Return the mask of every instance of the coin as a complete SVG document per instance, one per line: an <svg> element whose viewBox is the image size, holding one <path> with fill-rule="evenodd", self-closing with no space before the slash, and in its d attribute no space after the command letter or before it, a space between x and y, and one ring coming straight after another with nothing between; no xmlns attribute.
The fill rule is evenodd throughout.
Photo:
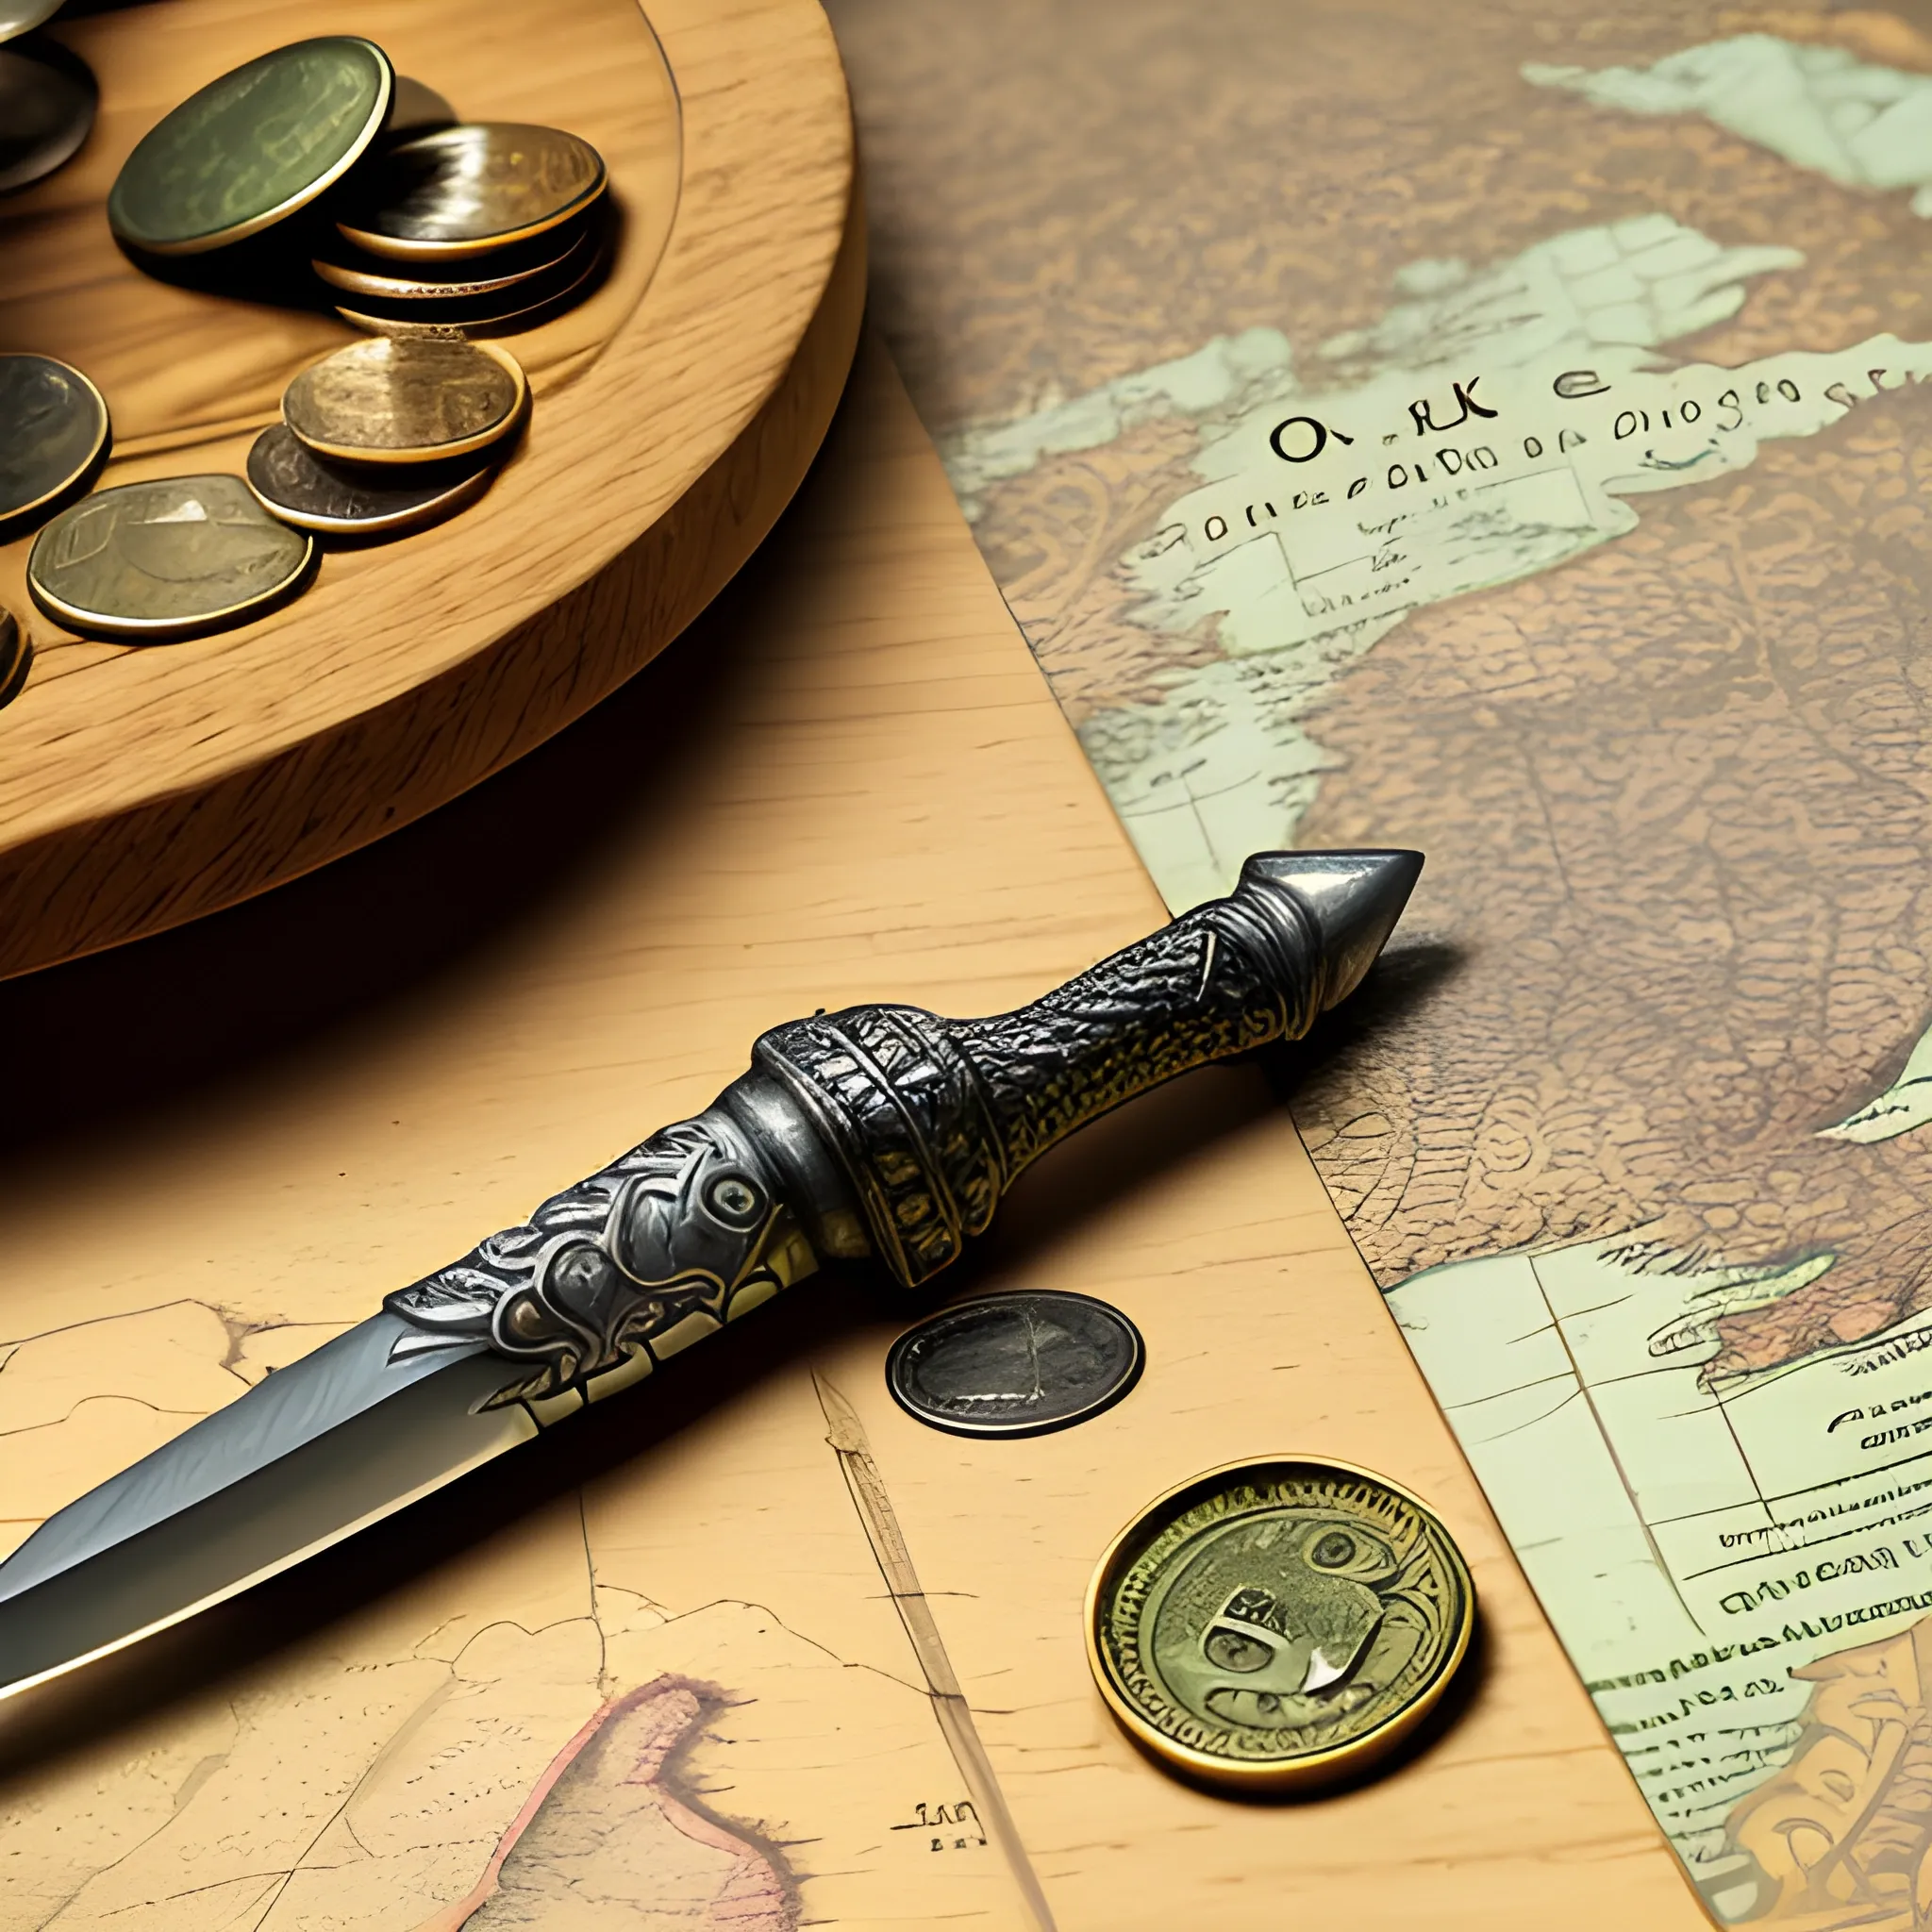
<svg viewBox="0 0 1932 1932"><path fill-rule="evenodd" d="M58 11L63 0L0 0L0 42L9 41L42 25Z"/></svg>
<svg viewBox="0 0 1932 1932"><path fill-rule="evenodd" d="M553 271L563 272L591 251L593 240L588 228L551 230L516 248L508 248L474 263L425 264L411 270L378 258L368 260L315 258L311 264L316 274L330 285L355 294L397 303L458 302L494 295Z"/></svg>
<svg viewBox="0 0 1932 1932"><path fill-rule="evenodd" d="M1116 1403L1135 1385L1145 1360L1141 1334L1123 1313L1096 1298L1066 1292L1019 1291L977 1299L944 1309L900 1336L888 1356L886 1374L891 1393L911 1415L934 1427L961 1435L1016 1437L1046 1433L1085 1421Z"/></svg>
<svg viewBox="0 0 1932 1932"><path fill-rule="evenodd" d="M381 303L364 295L336 306L336 312L351 325L377 335L406 334L421 328L467 337L520 333L551 319L577 299L588 288L602 263L601 252L593 248L579 256L574 252L555 273L520 282L495 293L456 302Z"/></svg>
<svg viewBox="0 0 1932 1932"><path fill-rule="evenodd" d="M311 452L282 424L263 431L250 449L245 473L249 488L271 514L299 528L327 534L370 536L421 527L458 509L482 493L494 471L487 461L458 458L456 467L426 465L372 471L333 462Z"/></svg>
<svg viewBox="0 0 1932 1932"><path fill-rule="evenodd" d="M9 704L24 686L33 659L32 646L25 629L9 611L0 608L0 707Z"/></svg>
<svg viewBox="0 0 1932 1932"><path fill-rule="evenodd" d="M209 83L164 117L134 148L112 187L108 206L110 226L123 242L156 255L192 255L227 245L258 233L313 201L349 170L381 129L391 105L394 76L387 56L370 41L333 35L296 42L258 58Z"/></svg>
<svg viewBox="0 0 1932 1932"><path fill-rule="evenodd" d="M92 74L79 58L55 42L37 40L0 48L0 192L10 192L43 177L70 159L84 142L93 124L99 93Z"/></svg>
<svg viewBox="0 0 1932 1932"><path fill-rule="evenodd" d="M50 510L92 475L106 453L109 431L108 412L100 392L82 373L54 358L29 354L0 355L0 536Z"/></svg>
<svg viewBox="0 0 1932 1932"><path fill-rule="evenodd" d="M603 193L607 179L604 161L590 144L559 129L511 123L460 124L400 142L359 175L336 221L341 235L370 253L397 259L421 261L470 258L530 239L581 212Z"/></svg>
<svg viewBox="0 0 1932 1932"><path fill-rule="evenodd" d="M1469 1570L1445 1527L1423 1503L1390 1481L1348 1465L1286 1457L1211 1470L1159 1498L1117 1538L1095 1571L1086 1602L1089 1657L1104 1697L1134 1740L1164 1763L1208 1783L1257 1791L1308 1789L1353 1775L1399 1744L1438 1703L1468 1651L1475 1604Z"/></svg>
<svg viewBox="0 0 1932 1932"><path fill-rule="evenodd" d="M28 587L46 614L73 630L132 641L160 641L215 629L251 619L304 583L316 556L313 539L271 518L238 476L205 475L129 484L96 492L62 512L37 537L28 559Z"/></svg>
<svg viewBox="0 0 1932 1932"><path fill-rule="evenodd" d="M478 452L509 433L520 422L528 391L524 374L514 358L496 346L426 336L379 338L351 344L298 375L283 393L283 418L297 437L317 454L341 460L402 463L437 460Z"/></svg>

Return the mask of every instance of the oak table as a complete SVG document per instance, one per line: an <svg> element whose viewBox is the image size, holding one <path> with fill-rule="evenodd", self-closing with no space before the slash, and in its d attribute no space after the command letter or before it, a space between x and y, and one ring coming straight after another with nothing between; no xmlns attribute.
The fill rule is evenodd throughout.
<svg viewBox="0 0 1932 1932"><path fill-rule="evenodd" d="M358 336L299 277L230 287L220 256L196 258L208 284L185 288L140 272L112 243L103 205L123 158L166 109L224 71L286 42L328 32L365 34L468 118L546 122L583 135L607 158L616 233L608 272L587 300L505 342L530 373L529 428L484 498L449 522L381 545L331 548L314 584L287 607L229 632L159 647L76 639L31 607L25 583L31 532L0 544L0 601L30 623L37 653L25 688L0 709L0 975L25 971L198 916L339 856L435 807L549 736L629 676L703 608L770 527L817 449L848 370L865 289L849 108L836 46L815 0L558 0L479 9L449 0L151 0L58 21L53 27L98 74L102 112L75 160L0 208L0 351L51 354L81 367L107 396L116 442L101 486L242 467L293 374Z"/></svg>

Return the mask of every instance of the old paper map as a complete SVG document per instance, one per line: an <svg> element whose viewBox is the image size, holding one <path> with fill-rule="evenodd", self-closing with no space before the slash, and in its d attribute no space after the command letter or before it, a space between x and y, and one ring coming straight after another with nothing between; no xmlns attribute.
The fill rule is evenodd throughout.
<svg viewBox="0 0 1932 1932"><path fill-rule="evenodd" d="M1430 861L1375 1019L1312 1070L1296 1103L1309 1146L1631 1770L1716 1919L1760 1925L1918 1927L1932 1905L1932 17L1876 10L1610 8L1541 0L1214 8L945 7L840 0L879 209L881 312L990 562L1144 858L1176 908L1224 889L1247 850L1284 843L1415 843Z"/></svg>
<svg viewBox="0 0 1932 1932"><path fill-rule="evenodd" d="M407 1932L791 1932L808 1923L887 1923L910 1893L976 1925L1035 1927L1006 1854L980 1820L1001 1805L997 1786L976 1795L917 1653L898 1632L822 1412L807 1391L764 1423L797 1469L788 1513L821 1628L793 1629L766 1603L728 1595L662 1603L639 1586L684 1567L659 1546L634 1547L637 1525L664 1520L670 1490L686 1527L743 1548L744 1521L770 1507L770 1489L718 1455L708 1481L684 1466L626 1472L208 1698L70 1757L0 1805L0 1924L8 1928ZM0 1493L39 1510L62 1504L336 1330L177 1302L19 1340L0 1358ZM696 1572L728 1577L730 1557L693 1552ZM752 1457L770 1470L774 1448L754 1440Z"/></svg>

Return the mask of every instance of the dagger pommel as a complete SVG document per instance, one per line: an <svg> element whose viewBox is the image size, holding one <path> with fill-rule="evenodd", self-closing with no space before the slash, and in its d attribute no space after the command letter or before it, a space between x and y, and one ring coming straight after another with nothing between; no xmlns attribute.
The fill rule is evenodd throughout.
<svg viewBox="0 0 1932 1932"><path fill-rule="evenodd" d="M1421 870L1421 854L1399 851L1261 854L1248 859L1234 892L1195 908L1025 1007L992 1018L954 1022L912 1006L865 1005L785 1024L757 1041L750 1069L698 1117L668 1127L435 1275L386 1298L385 1307L408 1326L395 1357L480 1342L520 1365L499 1400L548 1401L578 1391L592 1401L831 1259L874 1257L905 1287L918 1286L956 1259L1025 1165L1101 1113L1190 1069L1307 1032L1318 1015L1356 988L1390 935Z"/></svg>

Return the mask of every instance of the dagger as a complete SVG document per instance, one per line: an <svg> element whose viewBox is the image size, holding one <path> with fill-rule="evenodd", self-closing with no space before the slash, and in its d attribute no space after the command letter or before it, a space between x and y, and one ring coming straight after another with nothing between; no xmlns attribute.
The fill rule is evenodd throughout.
<svg viewBox="0 0 1932 1932"><path fill-rule="evenodd" d="M287 1569L536 1437L572 1413L650 1378L673 1357L833 1261L874 1261L903 1288L918 1288L958 1257L1022 1169L1099 1114L1191 1068L1305 1033L1359 984L1393 928L1423 866L1413 851L1263 853L1248 858L1234 892L1191 910L1023 1008L983 1020L950 1021L911 1006L866 1005L788 1023L756 1041L749 1068L695 1118L670 1125L427 1278L387 1295L380 1311L273 1375L45 1521L0 1567L0 1698L137 1642Z"/></svg>

